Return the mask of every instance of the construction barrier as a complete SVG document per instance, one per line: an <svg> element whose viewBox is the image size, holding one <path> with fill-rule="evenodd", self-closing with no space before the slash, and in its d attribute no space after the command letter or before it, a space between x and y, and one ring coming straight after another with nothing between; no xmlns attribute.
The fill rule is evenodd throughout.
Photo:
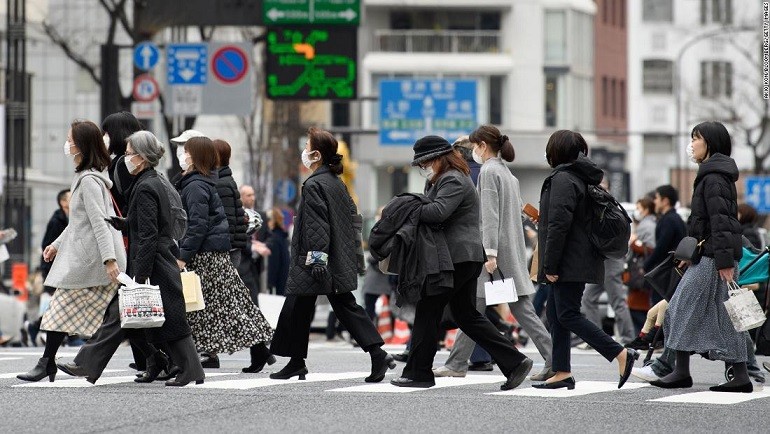
<svg viewBox="0 0 770 434"><path fill-rule="evenodd" d="M378 299L375 305L375 311L377 314L377 329L382 338L385 343L389 343L393 337L393 329L391 321L391 314L388 296L382 294Z"/></svg>

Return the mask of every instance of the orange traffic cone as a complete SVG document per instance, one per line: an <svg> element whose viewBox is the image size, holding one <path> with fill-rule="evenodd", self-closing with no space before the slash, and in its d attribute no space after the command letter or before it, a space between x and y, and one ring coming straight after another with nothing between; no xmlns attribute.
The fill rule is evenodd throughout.
<svg viewBox="0 0 770 434"><path fill-rule="evenodd" d="M408 326L407 322L396 318L394 326L394 335L392 339L389 343L394 344L402 345L408 343L411 333Z"/></svg>
<svg viewBox="0 0 770 434"><path fill-rule="evenodd" d="M446 333L444 341L444 345L447 350L451 350L455 343L456 339L456 335L458 331L458 329L450 329L452 330L447 330Z"/></svg>
<svg viewBox="0 0 770 434"><path fill-rule="evenodd" d="M378 298L375 308L375 311L379 311L377 318L377 329L383 339L387 344L391 341L393 334L391 320L391 314L389 304L389 299L385 294Z"/></svg>

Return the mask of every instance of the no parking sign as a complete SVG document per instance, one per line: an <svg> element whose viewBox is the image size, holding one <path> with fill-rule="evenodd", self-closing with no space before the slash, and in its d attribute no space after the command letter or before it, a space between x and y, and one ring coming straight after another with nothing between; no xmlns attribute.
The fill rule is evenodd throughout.
<svg viewBox="0 0 770 434"><path fill-rule="evenodd" d="M240 47L233 45L227 45L216 51L211 60L211 69L215 77L220 81L227 84L234 84L242 80L248 72L249 67L247 54Z"/></svg>

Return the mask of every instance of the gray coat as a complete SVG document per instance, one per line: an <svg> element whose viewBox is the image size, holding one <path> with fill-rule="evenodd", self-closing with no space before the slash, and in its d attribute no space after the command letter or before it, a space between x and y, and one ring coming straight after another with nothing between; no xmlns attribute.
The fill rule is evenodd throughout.
<svg viewBox="0 0 770 434"><path fill-rule="evenodd" d="M518 180L503 162L500 157L488 159L483 165L479 175L477 189L480 197L482 241L486 254L497 258L497 266L506 279L513 278L516 291L519 296L534 294L534 288L528 272L527 257L521 211L523 207ZM484 269L479 277L477 295L484 296L484 283L489 281L489 274ZM500 279L498 272L494 274L496 280Z"/></svg>
<svg viewBox="0 0 770 434"><path fill-rule="evenodd" d="M109 192L112 184L106 172L87 170L77 174L71 186L71 195L69 223L66 229L52 244L58 251L44 285L57 288L76 289L108 285L111 281L105 270L104 263L109 260L116 260L121 271L126 271L126 255L121 234L110 226L105 219L116 215Z"/></svg>
<svg viewBox="0 0 770 434"><path fill-rule="evenodd" d="M635 231L637 238L647 247L654 249L656 244L655 235L656 224L657 220L654 215L646 215L637 225Z"/></svg>

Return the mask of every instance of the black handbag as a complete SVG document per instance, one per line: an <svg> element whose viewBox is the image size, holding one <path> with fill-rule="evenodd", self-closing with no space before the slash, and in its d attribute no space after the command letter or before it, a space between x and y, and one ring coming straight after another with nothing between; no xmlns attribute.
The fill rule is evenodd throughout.
<svg viewBox="0 0 770 434"><path fill-rule="evenodd" d="M693 264L698 264L703 254L703 247L706 240L705 238L700 241L693 237L687 236L682 239L678 245L674 253L674 258L681 261L687 261Z"/></svg>
<svg viewBox="0 0 770 434"><path fill-rule="evenodd" d="M644 276L645 281L661 296L666 300L670 301L683 275L685 270L678 267L678 261L675 257L675 253L670 253L666 259Z"/></svg>

